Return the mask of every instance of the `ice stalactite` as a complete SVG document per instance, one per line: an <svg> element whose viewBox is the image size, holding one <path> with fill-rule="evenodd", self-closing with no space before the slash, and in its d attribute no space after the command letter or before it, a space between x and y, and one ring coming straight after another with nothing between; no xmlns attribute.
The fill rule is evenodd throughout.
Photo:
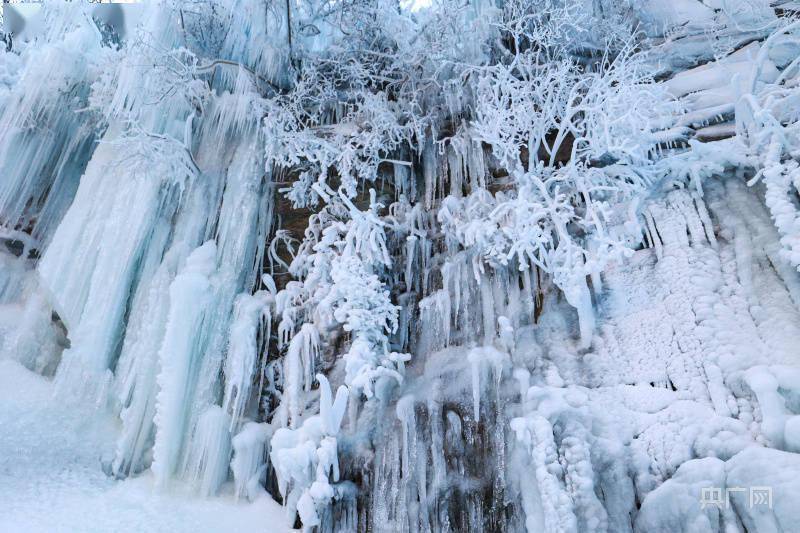
<svg viewBox="0 0 800 533"><path fill-rule="evenodd" d="M163 150L165 146L153 146L146 141L140 145L134 144L123 157L127 157L126 179L119 181L107 179L107 173L120 166L121 161L112 143L113 135L95 153L82 179L76 198L53 237L52 241L37 268L54 301L54 306L70 332L71 346L65 353L57 378L62 389L79 391L103 381L102 375L112 369L116 362L118 346L124 329L124 321L130 293L135 290L139 277L138 265L154 263L163 253L169 230L167 221L176 213L180 199L180 189L189 177L189 171L180 158L168 158L155 165L147 159L152 150ZM97 396L98 391L87 391L92 396Z"/></svg>
<svg viewBox="0 0 800 533"><path fill-rule="evenodd" d="M421 321L424 329L421 342L426 349L437 350L447 347L450 342L452 315L451 317L451 311L452 307L449 293L447 289L440 289L419 302Z"/></svg>
<svg viewBox="0 0 800 533"><path fill-rule="evenodd" d="M165 328L164 339L159 351L160 370L157 380L159 389L156 399L154 423L156 430L152 469L159 484L165 485L178 470L189 415L187 407L194 392L204 344L201 330L212 303L213 291L211 276L215 273L217 248L213 241L208 241L189 255L184 266L170 285L169 312Z"/></svg>
<svg viewBox="0 0 800 533"><path fill-rule="evenodd" d="M579 273L573 274L577 279L574 280L565 288L564 293L566 300L576 309L579 323L579 332L582 348L588 348L591 346L592 338L595 328L595 311L590 292L586 282L586 276Z"/></svg>
<svg viewBox="0 0 800 533"><path fill-rule="evenodd" d="M215 235L217 254L215 258L216 270L210 305L203 321L201 332L204 336L199 365L189 401L187 432L191 434L199 423L203 413L221 403L224 392L220 377L229 346L230 325L236 296L243 290L251 290L256 280L256 270L261 263L264 247L272 218L270 189L264 182L259 166L260 158L248 142L244 142L235 148L225 184ZM193 441L189 445L186 453L195 453ZM235 424L231 418L229 424Z"/></svg>
<svg viewBox="0 0 800 533"><path fill-rule="evenodd" d="M501 380L502 380L503 368L508 365L508 354L500 351L491 346L487 346L479 348L474 348L468 353L467 357L471 367L472 379L472 390L474 417L477 423L480 421L480 400L486 390L490 390L493 388L483 385L489 378L488 374L491 373L495 381L494 390L498 391Z"/></svg>
<svg viewBox="0 0 800 533"><path fill-rule="evenodd" d="M270 219L270 198L260 187L261 175L254 167L258 161L249 145L245 143L235 153L222 199L216 238L193 253L199 253L205 247L201 274L208 276L213 272L213 278L181 280L185 273L177 276L170 288L170 310L173 297L178 297L177 310L189 305L196 314L191 324L177 323L177 330L170 331L171 317L167 320L168 328L160 354L167 354L176 350L181 353L172 357L185 360L183 364L169 370L162 357L157 406L153 470L162 483L173 475L196 480L203 493L214 494L227 476L230 453L231 430L239 423L242 412L249 398L248 388L256 370L255 361L236 360L240 357L256 357L245 336L256 333L256 327L243 332L229 326L231 312L237 292L253 283L252 268L261 262L259 238L263 241ZM231 356L228 392L223 408L218 406L218 375L223 366L223 357L226 352ZM179 288L184 282L203 283L204 290L199 288L186 295ZM205 300L200 302L179 300L204 295ZM235 380L235 372L241 372L241 381ZM159 412L164 397L163 416ZM179 337L170 341L170 333ZM202 335L188 333L202 330ZM178 342L171 349L169 342ZM187 259L188 270L192 262ZM242 368L233 368L238 363Z"/></svg>
<svg viewBox="0 0 800 533"><path fill-rule="evenodd" d="M481 312L483 331L483 343L488 346L492 344L496 333L495 315L495 311L492 282L490 276L486 275L482 275L478 280L480 290Z"/></svg>
<svg viewBox="0 0 800 533"><path fill-rule="evenodd" d="M116 455L114 471L118 477L137 472L149 465L154 435L153 430L153 418L158 388L156 377L160 370L158 353L163 341L169 308L169 287L178 269L185 261L191 250L199 244L204 235L210 232L208 218L202 206L213 207L206 202L213 201L216 195L196 182L184 194L184 205L195 208L180 211L171 234L172 242L163 257L151 255L151 260L156 266L145 263L140 266L140 285L133 298L126 328L124 342L116 371L117 390L124 430L121 434ZM242 190L232 186L231 190Z"/></svg>
<svg viewBox="0 0 800 533"><path fill-rule="evenodd" d="M230 17L228 23L239 31L226 33L222 47L223 54L228 57L235 58L246 65L250 65L256 73L268 79L275 79L279 83L284 83L285 70L288 52L285 46L287 35L288 22L285 17L290 16L282 10L277 9L266 16L263 10L266 6L244 0L226 0L225 5Z"/></svg>
<svg viewBox="0 0 800 533"><path fill-rule="evenodd" d="M442 288L431 293L419 302L421 321L418 336L418 350L440 350L454 343L478 343L485 346L502 345L507 339L507 328L531 318L534 310L532 285L528 285L521 289L519 285L530 281L527 271L507 273L503 272L481 273L476 266L477 259L469 254L462 251L451 255L441 267ZM503 324L499 325L500 318L504 318Z"/></svg>
<svg viewBox="0 0 800 533"><path fill-rule="evenodd" d="M505 447L495 439L503 432L504 421L502 401L503 392L491 386L485 387L480 422L473 417L470 384L455 378L461 372L469 372L470 366L461 353L452 350L436 353L436 362L424 376L424 383L419 383L397 401L393 408L395 419L383 420L377 430L381 437L374 461L374 479L371 490L368 525L376 531L436 531L454 529L515 530L511 524L519 517L513 514L514 505L505 498ZM490 506L483 506L482 502L492 502Z"/></svg>
<svg viewBox="0 0 800 533"><path fill-rule="evenodd" d="M228 463L224 445L208 449L208 443L231 438L230 432L241 422L241 412L229 412L229 426L222 435L209 435L209 431L220 431L217 426L221 416L212 415L223 396L217 379L225 354L230 350L232 360L238 357L255 357L256 332L261 320L256 316L256 329L240 332L228 327L236 293L255 284L255 265L260 264L264 236L271 219L271 197L266 189L250 139L235 143L227 155L229 168L218 169L210 162L201 162L208 173L221 172L227 184L221 196L196 182L184 194L186 204L194 207L179 214L172 237L172 246L153 276L148 276L145 264L141 290L134 299L117 375L124 430L120 438L114 470L120 476L148 467L154 438L153 421L157 393L162 389L155 378L163 369L155 356L163 342L169 306L167 289L188 252L205 235L214 234L217 242L213 259L215 272L202 322L195 324L192 334L198 344L194 348L192 372L184 386L184 403L178 408L188 416L177 430L181 460L174 476L204 479L202 490L214 492L226 476L227 468L219 465ZM227 392L241 391L221 404L226 408L243 410L249 399L250 380L257 369L240 368L242 374L238 389L231 385ZM217 143L219 132L214 130L200 137L200 143ZM208 209L218 212L215 231L206 213ZM163 315L161 323L148 320L156 313ZM252 345L247 336L253 333Z"/></svg>
<svg viewBox="0 0 800 533"><path fill-rule="evenodd" d="M154 275L138 294L133 306L116 374L116 388L121 411L122 430L118 439L113 468L114 475L122 477L141 471L149 466L155 434L154 420L158 388L157 377L160 372L159 350L163 341L170 309L169 300L169 287L177 272L179 264L185 261L189 251L184 246L176 246L167 253Z"/></svg>
<svg viewBox="0 0 800 533"><path fill-rule="evenodd" d="M212 405L202 412L194 428L184 467L185 477L199 492L203 496L215 496L219 488L227 479L231 456L230 416L220 406Z"/></svg>
<svg viewBox="0 0 800 533"><path fill-rule="evenodd" d="M97 66L115 55L114 51L97 47L95 35L89 27L78 24L65 34L59 35L57 28L80 16L77 12L70 14L65 9L51 13L51 20L46 24L55 37L49 47L33 47L29 58L8 93L0 115L0 172L4 177L0 186L0 224L12 229L28 231L42 246L48 242L75 195L80 177L95 148L95 129L98 125L96 117L86 111L91 86L98 74ZM83 53L89 49L97 50L95 55ZM12 67L12 53L5 64Z"/></svg>
<svg viewBox="0 0 800 533"><path fill-rule="evenodd" d="M595 444L591 429L586 427L586 422L580 410L587 398L579 392L566 389L543 390L533 386L527 393L527 401L535 404L532 409L535 413L530 420L514 419L511 423L521 441L529 447L543 505L558 505L559 497L551 491L568 496L574 507L566 514L564 509L551 509L545 516L545 528L549 530L606 531L608 526L606 510L595 494L595 486L598 482L597 466L592 464L590 449ZM556 468L553 452L557 447L564 459ZM530 439L542 439L541 443Z"/></svg>
<svg viewBox="0 0 800 533"><path fill-rule="evenodd" d="M281 404L281 422L283 426L297 427L303 408L301 392L310 391L316 358L319 350L319 334L312 324L305 323L291 340L284 361L284 383L283 398Z"/></svg>
<svg viewBox="0 0 800 533"><path fill-rule="evenodd" d="M548 531L568 532L577 530L577 521L570 508L569 498L563 486L563 470L558 461L556 449L552 440L552 426L543 417L537 417L530 420L516 419L511 421L511 426L521 444L528 448L532 462L526 470L535 472L535 479L526 479L520 483L526 516L526 526L528 531L536 531L538 527Z"/></svg>
<svg viewBox="0 0 800 533"><path fill-rule="evenodd" d="M260 291L253 295L246 293L237 296L234 308L234 316L231 322L227 355L225 362L225 389L223 403L224 409L231 414L231 429L235 430L241 422L251 398L251 391L256 377L263 373L263 369L258 365L259 359L258 331L262 324L266 325L265 339L269 340L271 328L271 307L274 303L274 296L266 291Z"/></svg>

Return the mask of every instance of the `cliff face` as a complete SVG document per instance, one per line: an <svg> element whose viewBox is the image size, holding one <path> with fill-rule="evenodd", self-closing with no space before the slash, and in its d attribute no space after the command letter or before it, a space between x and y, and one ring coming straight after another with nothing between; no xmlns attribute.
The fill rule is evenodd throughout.
<svg viewBox="0 0 800 533"><path fill-rule="evenodd" d="M792 531L800 528L800 303L797 136L798 29L791 2L618 2L571 0L446 2L415 10L388 2L292 3L230 0L106 8L47 5L6 27L0 70L0 352L6 392L0 392L0 465L0 499L14 528L180 528L161 513L145 516L129 511L142 499L196 521L221 530L412 531ZM41 505L63 509L60 515L40 516ZM14 488L33 478L37 494ZM83 512L95 503L94 523Z"/></svg>

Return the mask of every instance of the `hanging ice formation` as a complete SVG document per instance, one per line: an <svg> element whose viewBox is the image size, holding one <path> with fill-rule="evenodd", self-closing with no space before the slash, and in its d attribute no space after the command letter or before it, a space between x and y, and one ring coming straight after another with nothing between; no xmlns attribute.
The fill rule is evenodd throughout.
<svg viewBox="0 0 800 533"><path fill-rule="evenodd" d="M775 0L716 2L615 2L603 0L445 0L415 11L388 0L337 3L224 0L134 5L122 34L87 5L44 3L33 38L4 34L0 74L0 355L53 378L61 401L89 402L120 417L117 442L105 471L118 479L150 471L161 491L181 482L210 497L229 482L237 499L254 500L268 493L307 531L456 531L794 531L800 529L800 246L798 97L800 53L794 3ZM698 505L705 487L771 486L775 505L757 510L737 491L726 508Z"/></svg>

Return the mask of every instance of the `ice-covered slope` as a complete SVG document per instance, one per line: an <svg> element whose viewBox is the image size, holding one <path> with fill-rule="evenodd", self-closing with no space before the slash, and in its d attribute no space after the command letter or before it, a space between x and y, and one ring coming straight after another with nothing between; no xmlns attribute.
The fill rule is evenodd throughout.
<svg viewBox="0 0 800 533"><path fill-rule="evenodd" d="M341 3L228 0L140 5L123 35L91 6L47 4L35 14L36 37L5 36L0 65L0 530L277 531L297 526L316 531L744 532L800 530L800 222L799 26L792 2L515 0L500 2L443 0L411 14L390 1Z"/></svg>

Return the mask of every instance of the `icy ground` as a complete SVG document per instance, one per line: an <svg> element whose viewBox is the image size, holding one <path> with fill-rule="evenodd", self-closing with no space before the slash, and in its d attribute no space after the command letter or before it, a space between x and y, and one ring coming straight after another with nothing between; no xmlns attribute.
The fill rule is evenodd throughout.
<svg viewBox="0 0 800 533"><path fill-rule="evenodd" d="M0 513L0 531L5 532L183 532L277 532L290 530L282 508L266 495L253 503L235 503L232 495L206 499L182 494L180 486L156 495L150 475L116 482L102 471L102 457L113 449L117 428L114 418L90 408L64 405L53 400L52 383L15 362L3 359L0 363Z"/></svg>

